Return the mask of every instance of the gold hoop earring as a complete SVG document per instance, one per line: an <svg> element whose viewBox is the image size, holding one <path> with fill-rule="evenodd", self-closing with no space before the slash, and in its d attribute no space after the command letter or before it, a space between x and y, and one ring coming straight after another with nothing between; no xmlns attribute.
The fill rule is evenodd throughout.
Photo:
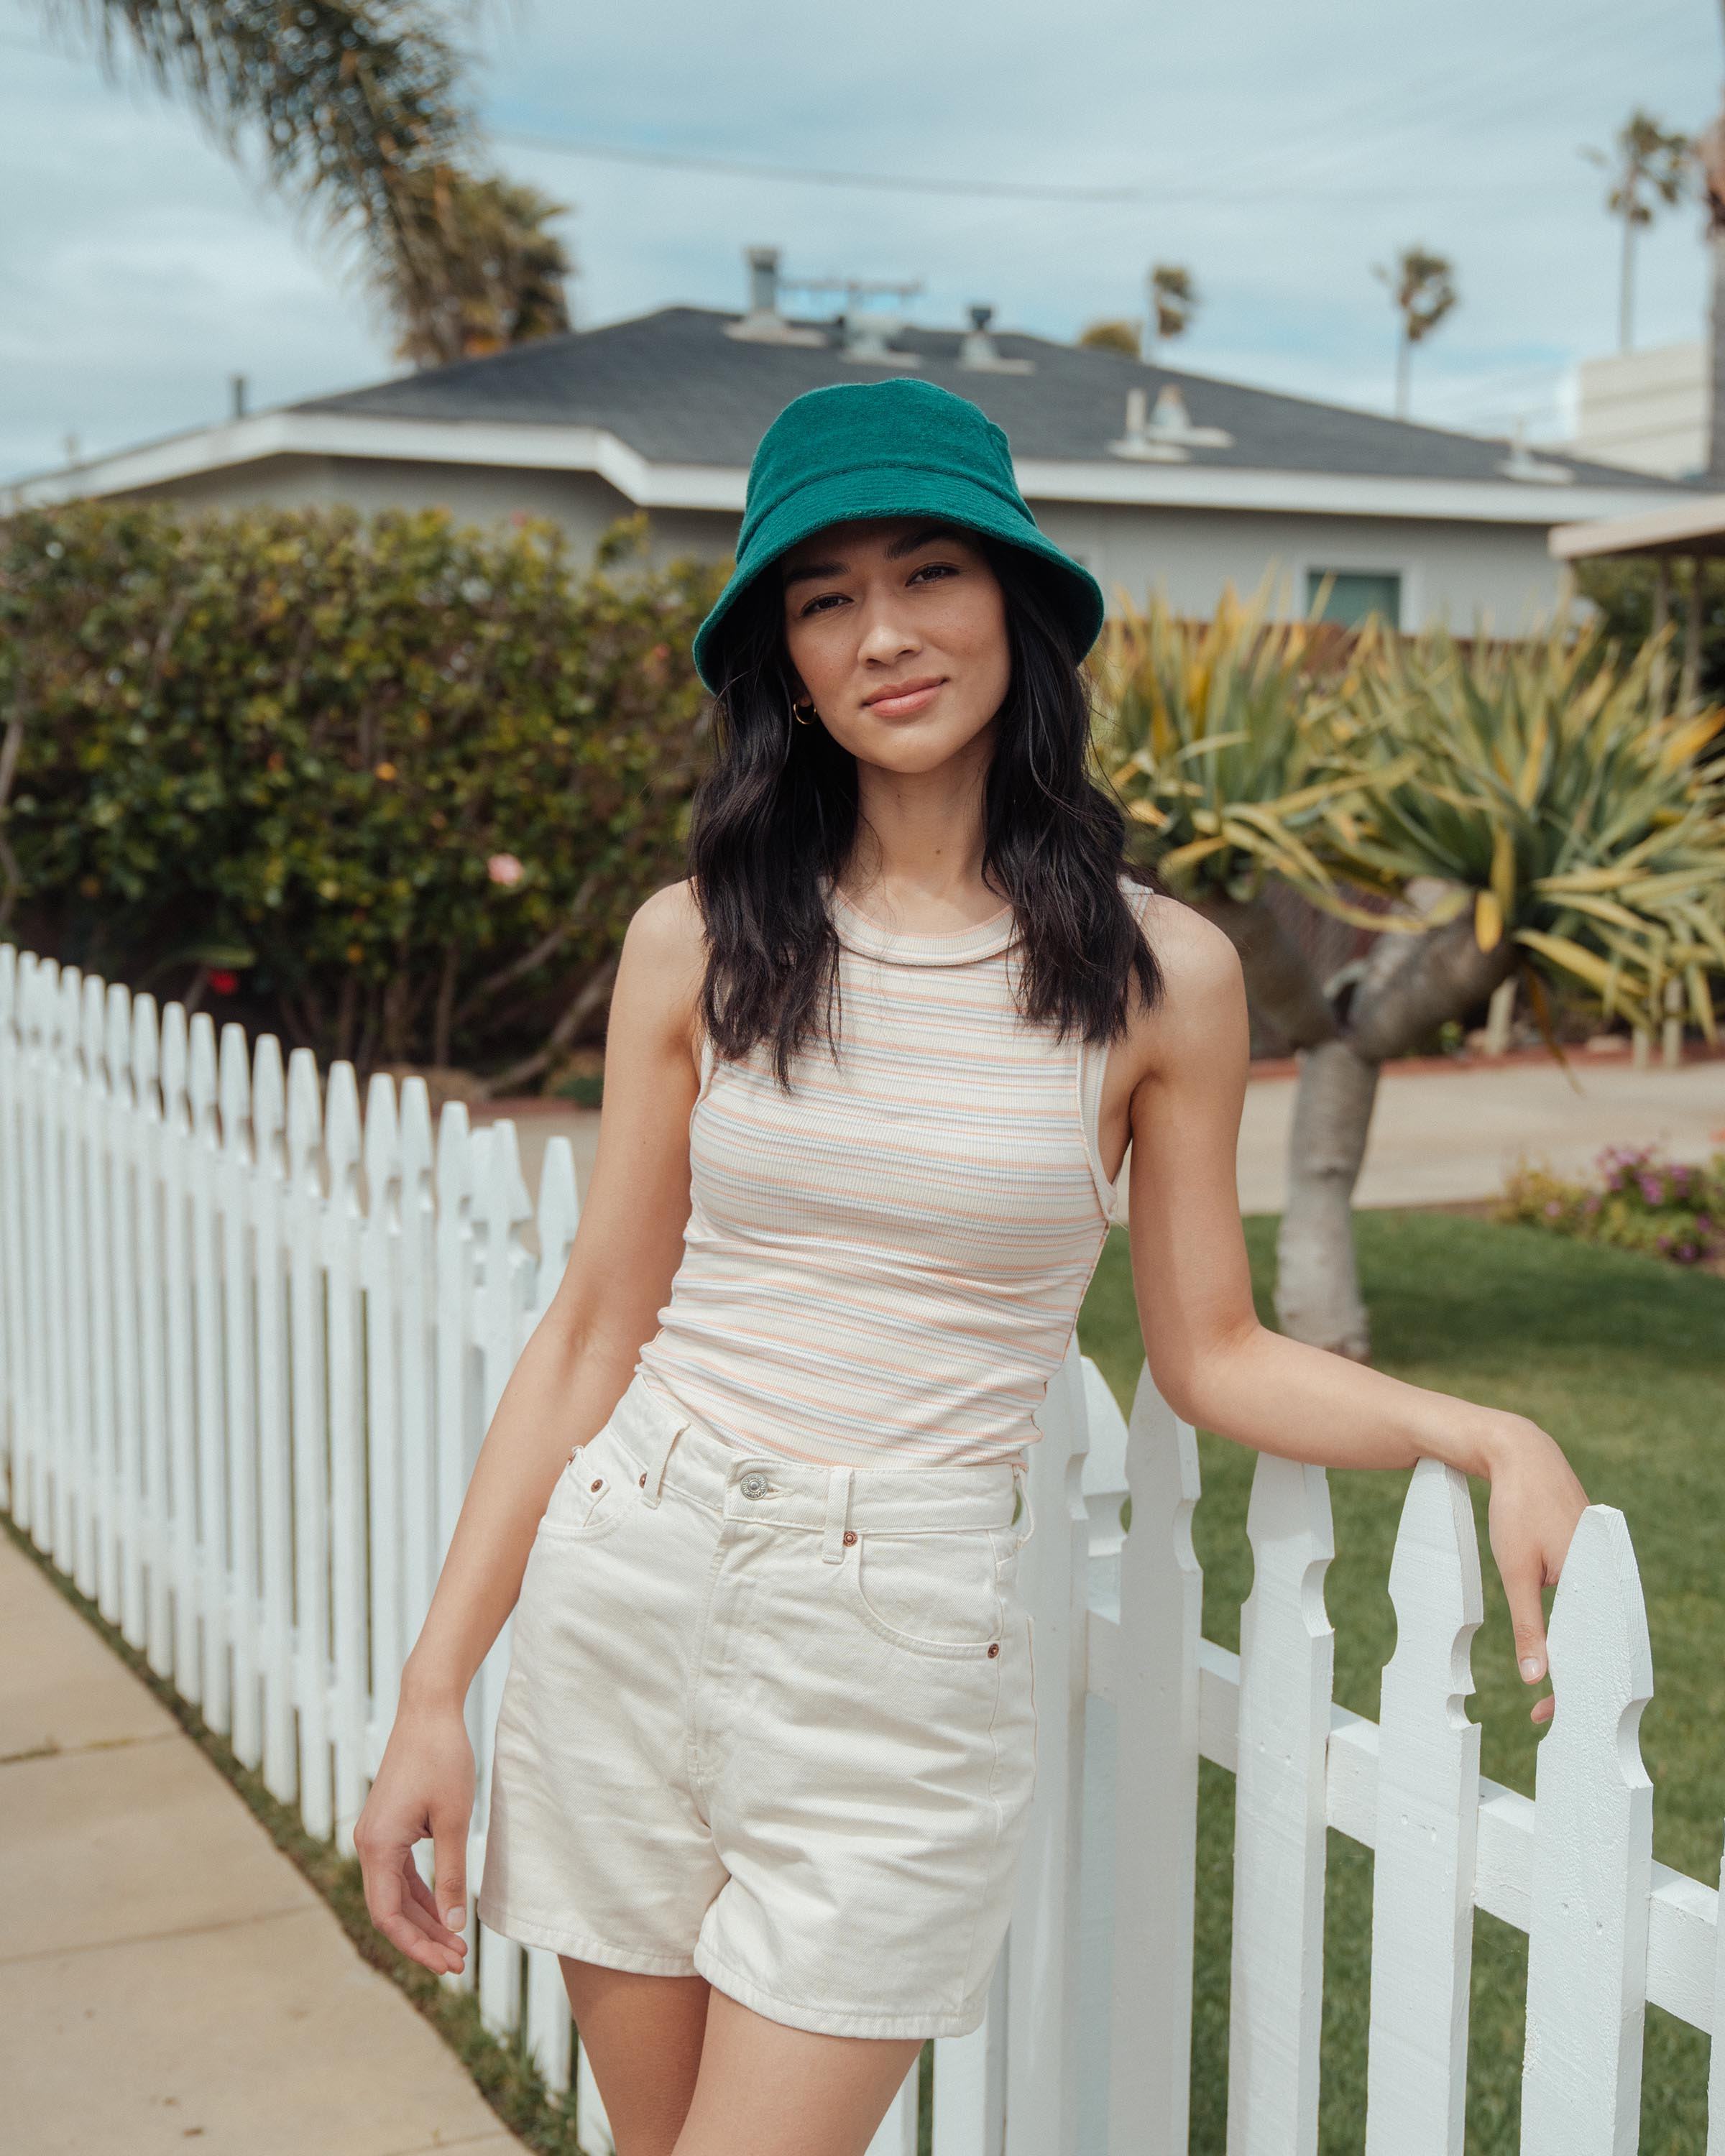
<svg viewBox="0 0 1725 2156"><path fill-rule="evenodd" d="M813 722L814 714L812 699L803 706L800 706L793 700L789 706L793 722L807 726Z"/></svg>

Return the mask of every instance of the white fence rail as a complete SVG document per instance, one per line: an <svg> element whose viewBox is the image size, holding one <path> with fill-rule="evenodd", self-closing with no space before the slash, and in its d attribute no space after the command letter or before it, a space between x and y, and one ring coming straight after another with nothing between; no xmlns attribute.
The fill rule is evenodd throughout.
<svg viewBox="0 0 1725 2156"><path fill-rule="evenodd" d="M1050 1389L1034 1460L1024 1583L1036 1624L1041 1767L1019 1897L984 2027L935 2046L934 2156L1180 2156L1187 2143L1199 1757L1237 1774L1228 2156L1315 2156L1327 1828L1374 1848L1367 2156L1461 2156L1473 1909L1481 1907L1529 1933L1522 2156L1621 2156L1636 2148L1643 2008L1648 2000L1716 2035L1725 2002L1717 1892L1652 1862L1651 1800L1635 1733L1653 1683L1642 1598L1623 1515L1594 1505L1581 1521L1555 1601L1549 1646L1558 1715L1539 1747L1535 1801L1484 1780L1463 1703L1481 1605L1479 1559L1465 1477L1428 1460L1411 1476L1390 1577L1399 1630L1376 1726L1335 1706L1322 1578L1333 1550L1324 1472L1266 1455L1256 1465L1248 1525L1255 1568L1237 1657L1204 1640L1190 1524L1199 1488L1195 1440L1142 1377L1128 1430L1095 1368L1074 1353ZM0 1467L12 1517L308 1825L347 1851L490 1408L562 1269L578 1215L572 1153L552 1141L533 1212L508 1122L476 1132L452 1105L434 1134L423 1084L373 1081L363 1114L350 1065L330 1071L208 1019L0 947ZM480 1931L466 1974L493 2029L521 2030L591 2151L611 2146L552 1957ZM509 1648L506 1626L468 1702L480 1778L470 1879L480 1876L490 1738ZM872 2155L915 2156L919 2094L911 2076ZM1725 2050L1714 2045L1709 2156L1725 2156Z"/></svg>

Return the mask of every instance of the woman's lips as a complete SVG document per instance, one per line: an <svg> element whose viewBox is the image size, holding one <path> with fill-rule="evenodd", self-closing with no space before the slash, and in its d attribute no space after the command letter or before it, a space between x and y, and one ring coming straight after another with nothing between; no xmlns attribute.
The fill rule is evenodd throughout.
<svg viewBox="0 0 1725 2156"><path fill-rule="evenodd" d="M877 694L867 700L865 707L871 714L892 718L913 715L924 708L944 685L943 680L934 680L907 684L901 689Z"/></svg>

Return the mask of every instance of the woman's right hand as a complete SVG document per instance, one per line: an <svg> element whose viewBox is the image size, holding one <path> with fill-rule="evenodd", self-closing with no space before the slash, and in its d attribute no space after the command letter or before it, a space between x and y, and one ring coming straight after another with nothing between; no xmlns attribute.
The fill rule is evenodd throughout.
<svg viewBox="0 0 1725 2156"><path fill-rule="evenodd" d="M439 1975L458 1972L465 1965L467 1911L465 1851L475 1786L475 1762L464 1717L458 1705L418 1706L403 1703L398 1711L378 1771L355 1829L354 1840L362 1872L366 1903L375 1926L403 1953ZM413 1854L415 1843L429 1835L434 1842L434 1891L421 1877Z"/></svg>

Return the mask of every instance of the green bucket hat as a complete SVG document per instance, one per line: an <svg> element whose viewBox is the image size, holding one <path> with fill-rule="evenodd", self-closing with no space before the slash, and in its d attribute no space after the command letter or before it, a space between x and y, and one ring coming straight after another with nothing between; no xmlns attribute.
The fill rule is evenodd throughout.
<svg viewBox="0 0 1725 2156"><path fill-rule="evenodd" d="M695 635L692 656L701 681L716 693L721 677L725 621L740 596L779 557L819 530L851 519L913 516L937 517L1021 548L1049 566L1050 587L1079 660L1086 654L1101 629L1106 602L1095 577L1040 531L1015 481L1007 436L970 400L923 380L896 377L878 382L824 386L794 398L768 428L752 459L735 571Z"/></svg>

